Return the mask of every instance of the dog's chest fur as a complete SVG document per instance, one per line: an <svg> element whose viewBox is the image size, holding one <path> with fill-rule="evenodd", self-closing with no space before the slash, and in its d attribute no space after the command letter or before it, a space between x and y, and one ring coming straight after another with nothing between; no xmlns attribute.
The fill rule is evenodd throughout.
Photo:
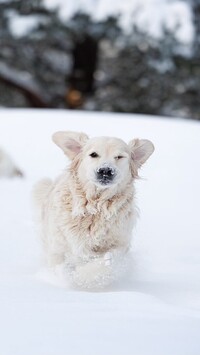
<svg viewBox="0 0 200 355"><path fill-rule="evenodd" d="M102 198L102 196L96 196L95 198L87 199L83 191L77 191L69 189L69 185L66 185L58 190L63 192L58 194L57 206L60 205L59 214L57 221L60 231L65 237L76 251L81 249L85 252L104 252L111 248L127 245L127 239L130 239L133 225L133 198L134 192L132 184L127 187L127 191L124 191L115 195L110 198Z"/></svg>

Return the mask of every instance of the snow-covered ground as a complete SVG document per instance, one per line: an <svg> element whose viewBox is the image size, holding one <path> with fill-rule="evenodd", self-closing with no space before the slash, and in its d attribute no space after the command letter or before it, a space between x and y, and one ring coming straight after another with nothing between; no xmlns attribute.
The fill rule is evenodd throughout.
<svg viewBox="0 0 200 355"><path fill-rule="evenodd" d="M131 355L200 355L200 223L199 212L200 190L199 184L200 178L200 123L136 115L107 114L48 110L1 110L0 111L0 143L12 156L17 164L27 176L23 179L0 180L0 355ZM33 183L43 176L56 177L64 167L67 161L59 149L51 142L51 135L55 130L83 130L92 136L101 135L118 136L127 141L134 137L149 138L155 143L156 151L143 169L141 174L144 179L137 182L137 199L141 212L141 216L134 234L133 255L134 261L130 275L103 292L85 292L71 289L61 284L56 285L46 274L46 281L41 276L42 263L40 245L33 225L30 201L30 193Z"/></svg>

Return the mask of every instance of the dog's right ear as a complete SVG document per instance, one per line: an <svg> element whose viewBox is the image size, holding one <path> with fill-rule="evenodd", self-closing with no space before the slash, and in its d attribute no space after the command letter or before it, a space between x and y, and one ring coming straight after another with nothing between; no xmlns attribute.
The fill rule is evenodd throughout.
<svg viewBox="0 0 200 355"><path fill-rule="evenodd" d="M79 154L82 148L86 142L89 138L86 134L77 132L65 131L60 131L53 134L52 139L54 143L58 145L68 157L68 158L72 160L78 154Z"/></svg>

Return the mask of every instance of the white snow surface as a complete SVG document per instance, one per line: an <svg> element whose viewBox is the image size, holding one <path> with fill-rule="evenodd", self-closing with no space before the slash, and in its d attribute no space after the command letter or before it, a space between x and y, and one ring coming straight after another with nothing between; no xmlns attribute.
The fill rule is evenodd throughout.
<svg viewBox="0 0 200 355"><path fill-rule="evenodd" d="M199 216L200 182L200 123L196 122L137 115L78 112L50 110L9 110L0 109L0 145L5 148L26 175L25 179L0 179L0 355L167 355L200 355L200 220ZM52 133L58 130L76 130L85 132L92 136L117 136L127 141L135 137L146 138L154 142L156 151L141 171L142 179L136 183L138 205L140 209L140 218L133 234L133 264L128 275L108 288L99 292L86 292L70 288L56 275L52 276L43 268L40 243L32 219L30 197L32 186L41 177L56 177L66 165L66 159L59 149L51 140Z"/></svg>

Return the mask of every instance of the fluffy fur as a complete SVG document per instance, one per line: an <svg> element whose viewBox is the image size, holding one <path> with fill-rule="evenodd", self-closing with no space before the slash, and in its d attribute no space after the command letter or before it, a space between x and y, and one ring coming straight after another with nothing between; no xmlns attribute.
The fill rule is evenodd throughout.
<svg viewBox="0 0 200 355"><path fill-rule="evenodd" d="M64 263L68 275L75 284L84 287L96 287L107 285L120 274L126 263L124 257L130 247L132 231L137 214L134 199L135 192L133 182L138 176L138 170L154 151L154 146L150 141L135 139L128 144L117 138L101 137L89 139L86 134L73 132L58 132L53 135L53 140L64 152L71 161L70 166L54 181L47 179L40 181L34 188L33 194L36 209L38 213L41 236L48 265L54 267L59 264Z"/></svg>

